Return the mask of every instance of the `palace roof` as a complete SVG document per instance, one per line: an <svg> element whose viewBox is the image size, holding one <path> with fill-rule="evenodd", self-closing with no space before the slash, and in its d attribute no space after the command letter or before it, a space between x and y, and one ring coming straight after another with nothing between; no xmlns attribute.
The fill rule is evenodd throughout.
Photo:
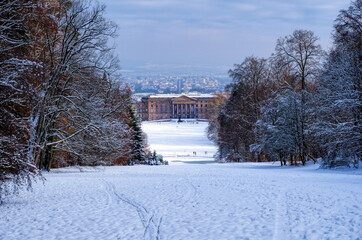
<svg viewBox="0 0 362 240"><path fill-rule="evenodd" d="M190 93L191 94L189 94L160 94L150 95L149 98L177 98L183 96L185 96L191 98L212 98L216 96L212 94Z"/></svg>

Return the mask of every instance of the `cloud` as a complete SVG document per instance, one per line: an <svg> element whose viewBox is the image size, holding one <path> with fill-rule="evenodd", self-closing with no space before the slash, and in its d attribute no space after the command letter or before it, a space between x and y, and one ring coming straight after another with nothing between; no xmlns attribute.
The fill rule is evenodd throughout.
<svg viewBox="0 0 362 240"><path fill-rule="evenodd" d="M327 48L334 20L340 9L347 7L349 1L339 0L242 0L109 0L103 0L107 6L108 16L120 26L118 53L122 62L138 62L158 64L174 63L185 65L191 63L195 65L229 64L240 60L244 57L251 54L267 57L274 49L276 38L290 34L293 30L301 28L313 30L321 38L325 48Z"/></svg>
<svg viewBox="0 0 362 240"><path fill-rule="evenodd" d="M234 4L235 9L243 11L254 11L260 8L259 7L259 6L255 4L238 3L237 3Z"/></svg>

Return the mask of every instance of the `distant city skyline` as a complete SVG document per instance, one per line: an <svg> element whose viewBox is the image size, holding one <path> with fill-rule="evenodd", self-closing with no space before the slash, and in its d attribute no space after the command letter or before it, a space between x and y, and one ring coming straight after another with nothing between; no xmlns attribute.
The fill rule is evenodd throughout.
<svg viewBox="0 0 362 240"><path fill-rule="evenodd" d="M236 63L241 63L246 56L269 57L274 50L277 38L291 34L295 29L305 29L314 31L316 35L320 37L320 43L326 51L331 45L331 35L334 21L340 10L348 7L349 1L343 0L297 0L293 1L281 0L270 1L266 0L257 1L217 0L101 0L107 7L107 17L119 25L119 35L115 42L117 48L116 52L119 56L124 74L151 72L190 73L198 72L225 73Z"/></svg>

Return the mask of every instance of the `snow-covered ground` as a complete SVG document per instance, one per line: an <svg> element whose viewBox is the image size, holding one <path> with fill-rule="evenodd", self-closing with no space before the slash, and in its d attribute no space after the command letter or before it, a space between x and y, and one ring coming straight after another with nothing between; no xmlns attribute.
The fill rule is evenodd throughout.
<svg viewBox="0 0 362 240"><path fill-rule="evenodd" d="M206 163L215 162L213 157L217 150L216 146L207 138L206 133L207 122L198 122L194 120L189 120L184 122L178 123L174 120L169 122L142 122L142 129L146 132L151 150L156 150L156 152L163 155L165 160L172 164L181 162L186 163Z"/></svg>
<svg viewBox="0 0 362 240"><path fill-rule="evenodd" d="M104 239L109 240L167 239L172 240L183 239L192 240L249 239L264 239L268 240L299 239L362 239L362 170L321 170L315 165L304 167L280 167L277 163L201 164L180 164L159 166L141 166L56 169L49 173L43 173L46 178L45 184L39 183L34 184L34 192L23 192L19 195L6 200L0 207L0 240L49 240L53 239L78 240ZM154 123L149 122L142 125L148 134L151 148L164 155L166 159L174 163L178 161L190 163L211 161L216 149L207 139L204 132L207 123Z"/></svg>
<svg viewBox="0 0 362 240"><path fill-rule="evenodd" d="M193 239L197 240L242 239L317 239L362 239L362 178L361 171L342 171L316 170L316 166L302 167L281 167L270 164L247 164L180 164L165 166L110 167L86 170L82 172L74 168L60 170L44 174L47 179L44 185L40 183L34 185L34 192L23 192L20 196L9 199L0 208L0 239L6 240L73 239Z"/></svg>

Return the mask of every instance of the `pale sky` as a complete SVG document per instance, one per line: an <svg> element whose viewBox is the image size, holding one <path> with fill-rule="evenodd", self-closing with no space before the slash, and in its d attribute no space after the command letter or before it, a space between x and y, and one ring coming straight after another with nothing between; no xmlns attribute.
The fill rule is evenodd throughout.
<svg viewBox="0 0 362 240"><path fill-rule="evenodd" d="M316 35L320 37L320 42L323 48L327 50L331 45L331 34L333 27L333 23L338 14L339 10L347 8L351 4L349 0L230 0L98 0L107 5L107 17L117 23L119 27L119 36L116 40L117 52L121 60L122 69L132 71L155 69L182 69L186 71L194 69L203 69L207 71L227 70L232 67L234 63L241 63L246 56L269 57L274 50L277 38L291 34L296 29L305 29L314 31Z"/></svg>

